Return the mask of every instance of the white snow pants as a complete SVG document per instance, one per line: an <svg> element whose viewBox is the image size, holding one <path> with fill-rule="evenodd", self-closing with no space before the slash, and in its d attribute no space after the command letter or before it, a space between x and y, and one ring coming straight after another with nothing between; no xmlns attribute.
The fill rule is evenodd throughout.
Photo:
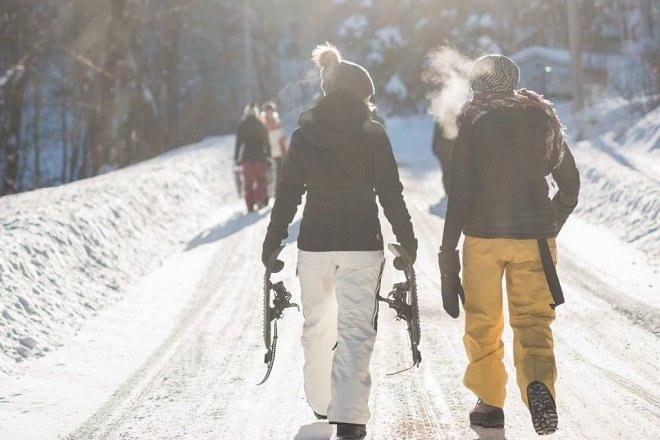
<svg viewBox="0 0 660 440"><path fill-rule="evenodd" d="M342 423L366 424L370 417L368 405L371 383L369 365L376 337L376 323L378 308L377 294L379 290L384 260L384 251L362 251L310 252L298 250L298 274L301 286L301 299L305 321L301 338L304 352L305 362L303 370L305 392L308 403L316 413L327 416L329 422Z"/></svg>

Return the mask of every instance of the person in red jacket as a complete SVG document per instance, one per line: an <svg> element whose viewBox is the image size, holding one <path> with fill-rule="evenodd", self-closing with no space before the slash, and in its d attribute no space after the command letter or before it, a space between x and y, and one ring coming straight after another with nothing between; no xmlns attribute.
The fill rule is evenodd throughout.
<svg viewBox="0 0 660 440"><path fill-rule="evenodd" d="M532 91L515 88L519 79L519 68L511 59L500 55L487 55L475 61L467 78L473 94L458 117L459 131L452 148L448 202L439 260L443 306L450 316L457 318L459 314L459 298L464 301L465 319L464 345L469 360L463 383L479 398L469 417L471 424L499 429L504 426L504 406L507 375L503 362L504 346L501 337L504 325L502 279L506 278L506 291L513 338L513 354L517 380L522 399L531 412L533 426L538 434L548 434L557 430L558 420L555 402L556 367L550 325L555 317L554 307L564 301L552 280L556 280L556 237L565 221L576 205L579 189L579 175L572 155L565 142L563 128L551 103ZM462 284L459 275L461 268L457 247L461 233L464 233ZM558 188L553 198L549 198L547 175L551 175Z"/></svg>
<svg viewBox="0 0 660 440"><path fill-rule="evenodd" d="M366 424L371 416L368 403L371 384L369 365L376 337L377 299L384 262L383 244L377 199L398 241L414 260L417 252L417 242L402 192L397 165L388 136L383 126L370 118L370 98L375 92L370 75L363 67L345 60L334 46L327 44L313 50L313 59L321 69L323 97L316 107L301 114L285 157L275 200L262 251L264 265L272 253L288 235L288 228L305 193L306 199L298 239L298 269L304 318L302 341L305 361L303 372L306 398L316 416L337 425L337 438L357 438L366 435Z"/></svg>

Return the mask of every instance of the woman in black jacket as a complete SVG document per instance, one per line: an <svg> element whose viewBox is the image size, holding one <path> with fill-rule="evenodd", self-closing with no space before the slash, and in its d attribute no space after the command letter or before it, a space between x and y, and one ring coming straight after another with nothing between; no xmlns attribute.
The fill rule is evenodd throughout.
<svg viewBox="0 0 660 440"><path fill-rule="evenodd" d="M503 409L507 376L503 362L504 347L501 337L504 325L502 283L505 277L510 322L513 332L513 353L517 382L524 402L530 410L534 427L538 434L549 434L557 429L558 420L554 401L556 372L551 324L555 317L554 307L564 299L549 287L556 261L556 237L565 221L576 205L579 189L579 176L573 157L564 140L563 128L551 103L532 91L515 88L519 79L519 68L511 59L500 55L487 55L475 61L469 74L468 82L474 94L459 116L459 132L452 149L447 213L439 256L444 309L455 319L459 314L459 298L464 299L465 333L463 340L469 361L463 382L479 399L469 417L471 424L500 429L505 425ZM459 277L460 265L457 247L462 231L464 235L462 286ZM559 188L553 199L549 198L546 177L550 173Z"/></svg>
<svg viewBox="0 0 660 440"><path fill-rule="evenodd" d="M321 69L323 97L317 106L301 114L285 157L275 202L263 247L262 259L265 264L271 254L288 235L287 230L305 193L306 199L298 240L298 271L301 287L301 298L305 320L302 339L305 361L303 372L306 397L316 416L337 425L338 438L356 438L366 434L365 426L370 417L368 402L371 382L369 364L376 336L377 295L384 262L383 241L378 215L377 197L399 243L415 258L418 245L402 193L403 189L389 139L382 125L370 119L370 97L375 92L368 71L358 65L344 60L334 46L327 44L314 49L313 59Z"/></svg>
<svg viewBox="0 0 660 440"><path fill-rule="evenodd" d="M267 127L261 122L259 109L256 103L249 102L244 111L244 118L238 128L236 136L234 158L235 164L242 166L244 185L244 196L248 213L255 211L255 204L257 209L264 207L267 203L266 174L270 149Z"/></svg>

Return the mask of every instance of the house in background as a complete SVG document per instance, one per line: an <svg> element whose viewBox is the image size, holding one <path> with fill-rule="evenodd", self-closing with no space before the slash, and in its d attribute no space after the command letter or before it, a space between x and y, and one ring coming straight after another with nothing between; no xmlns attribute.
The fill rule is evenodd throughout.
<svg viewBox="0 0 660 440"><path fill-rule="evenodd" d="M519 87L530 89L550 98L572 98L573 90L570 50L565 49L536 46L531 46L509 56L520 67L521 75ZM592 94L598 90L602 90L607 84L607 71L608 55L582 52L583 81L586 91L591 91Z"/></svg>

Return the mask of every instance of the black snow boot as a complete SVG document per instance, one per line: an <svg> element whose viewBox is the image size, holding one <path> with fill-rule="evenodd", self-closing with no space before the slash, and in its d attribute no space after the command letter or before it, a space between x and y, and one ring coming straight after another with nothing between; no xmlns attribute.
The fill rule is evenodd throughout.
<svg viewBox="0 0 660 440"><path fill-rule="evenodd" d="M558 417L555 402L550 392L545 384L539 381L533 381L527 387L527 395L529 404L529 408L531 415L534 428L538 435L552 434L557 430L558 424Z"/></svg>
<svg viewBox="0 0 660 440"><path fill-rule="evenodd" d="M496 428L500 429L504 427L504 416L503 409L489 405L479 399L474 409L469 414L470 423L473 425L489 428Z"/></svg>
<svg viewBox="0 0 660 440"><path fill-rule="evenodd" d="M366 436L366 426L361 424L337 423L337 439L354 439L361 438Z"/></svg>

